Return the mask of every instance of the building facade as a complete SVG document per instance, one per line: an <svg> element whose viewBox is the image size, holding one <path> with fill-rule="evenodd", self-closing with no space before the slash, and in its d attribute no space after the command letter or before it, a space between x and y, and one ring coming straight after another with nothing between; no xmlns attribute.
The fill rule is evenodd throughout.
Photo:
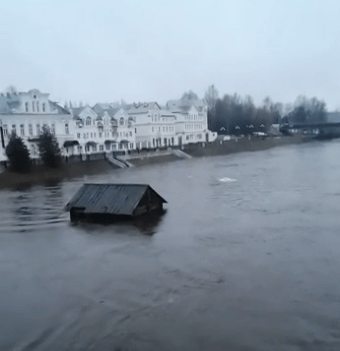
<svg viewBox="0 0 340 351"><path fill-rule="evenodd" d="M13 131L24 140L32 158L39 158L38 142L43 126L48 126L57 139L63 156L83 155L101 152L124 151L147 148L152 149L170 147L180 147L186 144L211 142L215 140L218 135L208 130L207 115L207 106L199 99L184 99L167 101L166 106L162 107L156 102L122 105L103 103L98 103L92 107L88 106L66 109L49 100L49 94L42 93L36 89L25 92L1 93L0 98L0 128L1 134L0 161L6 161L5 148Z"/></svg>
<svg viewBox="0 0 340 351"><path fill-rule="evenodd" d="M34 89L27 92L0 93L0 124L1 138L0 161L5 161L7 158L5 152L5 148L9 141L10 137L13 132L22 138L26 145L32 158L38 158L39 154L37 142L43 127L48 126L53 134L57 136L58 141L61 146L68 140L73 139L74 129L72 118L69 112L57 104L49 100L49 94L41 93L38 89Z"/></svg>
<svg viewBox="0 0 340 351"><path fill-rule="evenodd" d="M132 118L128 115L124 109L120 108L113 108L108 105L107 108L99 109L96 105L92 108L89 106L78 108L70 109L74 125L74 142L69 147L68 154L89 154L99 152L107 152L121 150L130 150L136 148L134 123Z"/></svg>

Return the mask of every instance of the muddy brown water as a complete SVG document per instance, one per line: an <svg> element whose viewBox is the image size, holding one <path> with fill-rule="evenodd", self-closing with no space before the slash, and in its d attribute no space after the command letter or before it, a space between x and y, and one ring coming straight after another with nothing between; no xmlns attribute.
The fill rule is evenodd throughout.
<svg viewBox="0 0 340 351"><path fill-rule="evenodd" d="M14 190L1 190L0 265L0 350L31 351L52 350L143 350L289 350L340 350L340 140L282 147L258 152L194 159L133 169L115 170L102 175L90 176L59 183ZM168 201L166 213L157 220L136 225L120 223L116 225L72 224L62 208L84 182L123 182L148 183Z"/></svg>

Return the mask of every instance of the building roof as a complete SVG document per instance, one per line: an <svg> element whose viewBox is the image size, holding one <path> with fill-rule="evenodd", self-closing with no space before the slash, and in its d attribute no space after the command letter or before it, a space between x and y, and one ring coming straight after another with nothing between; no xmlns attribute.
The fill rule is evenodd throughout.
<svg viewBox="0 0 340 351"><path fill-rule="evenodd" d="M163 203L167 202L161 197L147 184L84 184L65 207L66 212L74 208L84 208L84 214L101 214L124 215L129 215L131 216L148 189L158 196Z"/></svg>
<svg viewBox="0 0 340 351"><path fill-rule="evenodd" d="M160 110L161 108L158 104L157 102L145 102L143 103L137 103L129 104L125 107L124 108L129 114L133 114L146 113L151 110Z"/></svg>
<svg viewBox="0 0 340 351"><path fill-rule="evenodd" d="M36 94L47 98L49 94L44 94L40 93L38 89L33 89L26 93L22 92L0 93L0 114L25 114L25 115L29 114L40 115L38 116L44 115L51 114L51 112L34 112L26 113L17 109L23 105L22 98L23 96L27 96L29 94ZM66 109L62 107L57 103L50 100L44 100L49 102L51 111L57 111L57 114L62 115L66 115L70 114Z"/></svg>
<svg viewBox="0 0 340 351"><path fill-rule="evenodd" d="M69 109L71 110L74 117L78 117L81 112L86 108L84 107L79 107L77 108L73 108Z"/></svg>
<svg viewBox="0 0 340 351"><path fill-rule="evenodd" d="M326 117L327 118L327 122L332 123L340 123L340 112L327 112Z"/></svg>
<svg viewBox="0 0 340 351"><path fill-rule="evenodd" d="M49 103L50 105L53 110L57 110L58 112L58 114L68 114L69 116L70 112L68 110L61 106L57 103L50 100L49 99Z"/></svg>
<svg viewBox="0 0 340 351"><path fill-rule="evenodd" d="M111 104L105 103L96 103L98 104L94 105L92 109L101 117L103 116L105 112L107 112L109 116L113 117L121 108L122 110L122 106L112 106Z"/></svg>

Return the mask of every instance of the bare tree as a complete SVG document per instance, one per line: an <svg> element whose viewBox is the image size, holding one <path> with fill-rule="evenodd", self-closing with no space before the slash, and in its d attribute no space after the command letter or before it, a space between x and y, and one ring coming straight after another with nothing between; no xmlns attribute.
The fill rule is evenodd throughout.
<svg viewBox="0 0 340 351"><path fill-rule="evenodd" d="M214 85L210 85L212 86L209 86L205 94L204 100L207 105L209 110L211 110L215 109L217 98L218 100L218 92Z"/></svg>
<svg viewBox="0 0 340 351"><path fill-rule="evenodd" d="M181 99L184 100L197 100L198 98L197 94L195 93L191 90L188 92L186 92L183 94Z"/></svg>
<svg viewBox="0 0 340 351"><path fill-rule="evenodd" d="M15 86L11 85L7 87L5 91L7 93L12 93L10 94L14 93L17 93L17 90Z"/></svg>

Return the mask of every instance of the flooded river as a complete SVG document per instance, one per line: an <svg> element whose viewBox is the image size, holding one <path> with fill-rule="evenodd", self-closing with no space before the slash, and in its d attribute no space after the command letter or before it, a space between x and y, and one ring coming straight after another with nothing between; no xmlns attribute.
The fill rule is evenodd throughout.
<svg viewBox="0 0 340 351"><path fill-rule="evenodd" d="M98 350L102 351L243 350L261 351L286 350L340 350L340 140L289 146L258 152L188 160L139 168L114 171L106 174L25 189L1 190L0 269L0 350L11 351ZM71 224L63 208L83 182L123 182L148 183L168 201L167 213L153 223L107 225Z"/></svg>

